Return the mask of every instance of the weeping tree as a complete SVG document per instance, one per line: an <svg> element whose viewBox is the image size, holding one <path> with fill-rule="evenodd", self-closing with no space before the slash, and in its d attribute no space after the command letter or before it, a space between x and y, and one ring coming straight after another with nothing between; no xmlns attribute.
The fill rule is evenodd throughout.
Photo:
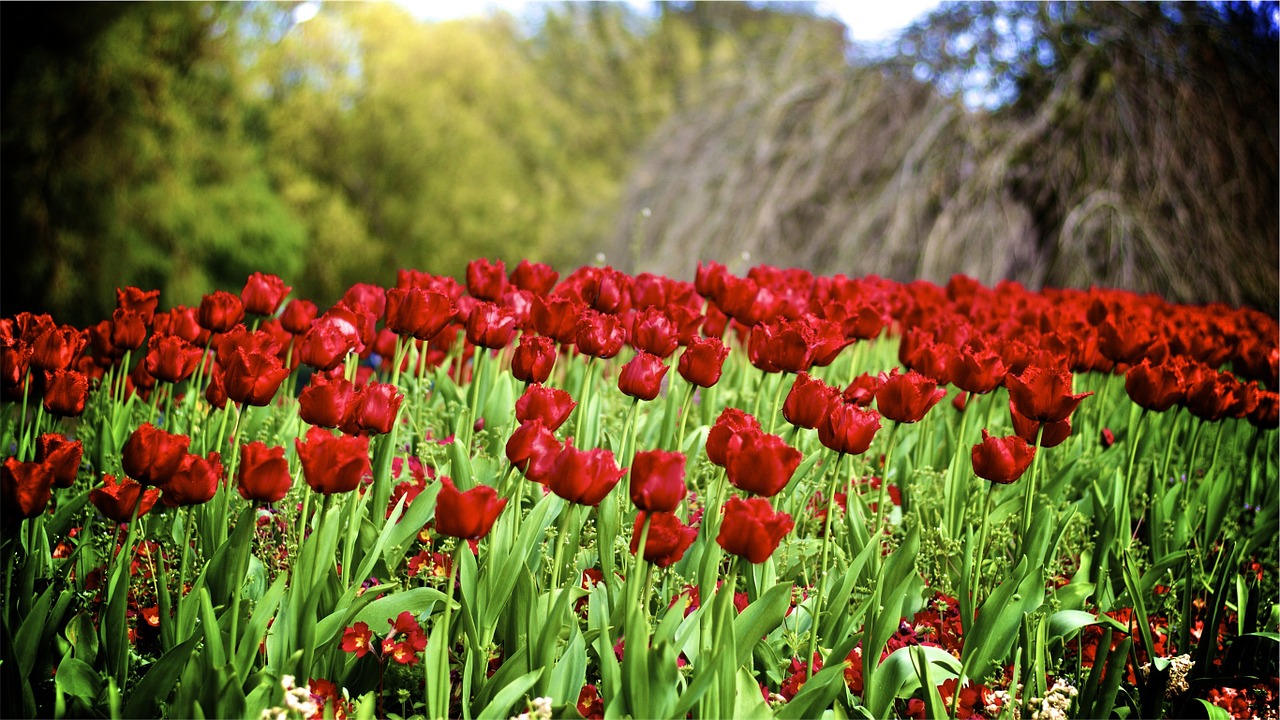
<svg viewBox="0 0 1280 720"><path fill-rule="evenodd" d="M1161 293L1175 300L1244 302L1275 312L1280 245L1277 227L1277 42L1273 5L1077 4L949 4L903 34L892 57L825 72L784 64L743 80L663 126L629 183L611 257L629 268L688 274L697 258L739 259L742 266L764 262L835 272L942 280L960 271L990 282L1009 277L1033 286L1102 284Z"/></svg>

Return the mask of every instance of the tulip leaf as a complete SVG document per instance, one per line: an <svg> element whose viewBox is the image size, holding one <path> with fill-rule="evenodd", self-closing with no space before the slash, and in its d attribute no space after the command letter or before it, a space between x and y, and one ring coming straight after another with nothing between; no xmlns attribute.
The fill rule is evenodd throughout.
<svg viewBox="0 0 1280 720"><path fill-rule="evenodd" d="M413 499L398 522L388 523L393 527L382 556L389 570L394 570L404 558L404 548L426 525L433 515L436 505L436 500L441 487L441 483L431 483Z"/></svg>
<svg viewBox="0 0 1280 720"><path fill-rule="evenodd" d="M575 623L570 630L572 638L552 670L546 692L551 698L576 699L585 683L587 660L585 640Z"/></svg>
<svg viewBox="0 0 1280 720"><path fill-rule="evenodd" d="M202 639L204 626L198 626L193 635L164 654L159 660L152 664L132 692L122 714L123 717L158 717L158 703L167 699L181 676L193 651Z"/></svg>
<svg viewBox="0 0 1280 720"><path fill-rule="evenodd" d="M930 668L934 661L930 660L927 649L939 650L931 646L911 646L909 650L913 667L917 674L920 685L923 689L926 715L935 718L947 717L947 709L941 698ZM942 652L949 660L953 667L957 678L959 671L958 662L949 654ZM960 693L955 693L953 697L958 697Z"/></svg>
<svg viewBox="0 0 1280 720"><path fill-rule="evenodd" d="M759 685L747 668L739 668L737 675L737 685L732 716L738 718L770 718L775 716L762 697Z"/></svg>
<svg viewBox="0 0 1280 720"><path fill-rule="evenodd" d="M457 608L457 601L451 601L441 592L433 588L419 587L375 599L361 610L350 620L350 624L357 622L365 622L376 633L383 633L389 622L404 612L409 612L417 618L427 612L437 603L452 602Z"/></svg>
<svg viewBox="0 0 1280 720"><path fill-rule="evenodd" d="M55 677L56 685L64 692L79 698L92 705L98 696L102 688L102 679L90 665L74 658L64 658L58 665Z"/></svg>
<svg viewBox="0 0 1280 720"><path fill-rule="evenodd" d="M775 717L787 720L815 717L821 715L821 710L830 706L840 691L844 688L843 681L844 663L837 663L823 668L806 681L798 693L785 705L778 709Z"/></svg>
<svg viewBox="0 0 1280 720"><path fill-rule="evenodd" d="M735 644L737 649L736 666L740 666L751 657L753 647L782 622L790 605L792 582L783 582L773 586L747 607L733 622Z"/></svg>
<svg viewBox="0 0 1280 720"><path fill-rule="evenodd" d="M1037 564L1032 566L1024 556L1012 573L992 593L978 610L973 629L967 635L962 658L967 674L977 677L983 676L993 663L1002 662L1016 638L1024 615L1040 607L1045 595L1042 568Z"/></svg>
<svg viewBox="0 0 1280 720"><path fill-rule="evenodd" d="M235 656L235 672L242 682L247 678L260 643L265 635L269 624L277 609L286 588L288 575L281 573L262 598L258 601L244 630L243 638L232 640L238 643Z"/></svg>
<svg viewBox="0 0 1280 720"><path fill-rule="evenodd" d="M14 640L14 649L17 655L19 677L28 678L34 668L37 655L42 646L40 642L46 628L54 587L50 586L40 595L30 611L21 624Z"/></svg>
<svg viewBox="0 0 1280 720"><path fill-rule="evenodd" d="M493 628L510 598L519 574L519 567L528 563L530 559L541 546L541 539L545 536L546 530L565 506L565 501L552 493L542 499L524 519L514 547L502 560L501 566L496 573L486 573L486 583L492 583L481 619L483 628Z"/></svg>
<svg viewBox="0 0 1280 720"><path fill-rule="evenodd" d="M477 720L490 720L496 718L508 717L513 713L509 712L521 698L525 696L538 680L545 669L539 668L522 675L509 683L498 692L488 706L477 715Z"/></svg>
<svg viewBox="0 0 1280 720"><path fill-rule="evenodd" d="M1200 704L1203 711L1209 720L1231 720L1232 716L1230 712L1223 708L1215 704L1209 702L1202 698L1196 698Z"/></svg>

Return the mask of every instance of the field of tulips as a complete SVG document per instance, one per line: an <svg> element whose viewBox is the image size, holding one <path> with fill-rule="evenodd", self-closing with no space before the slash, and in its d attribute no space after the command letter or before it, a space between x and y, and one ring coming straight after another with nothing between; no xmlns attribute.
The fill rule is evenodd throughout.
<svg viewBox="0 0 1280 720"><path fill-rule="evenodd" d="M717 263L699 264L694 283L586 266L563 278L546 265L473 261L460 282L404 269L391 289L359 284L323 313L275 276L254 273L239 295L217 290L196 306L160 310L159 292L120 288L114 316L84 330L26 312L0 321L3 562L0 713L7 717L846 718L1277 717L1280 676L1278 397L1280 330L1270 315L1223 306L1189 307L1119 291L988 288L959 275L944 286L756 267L741 278Z"/></svg>

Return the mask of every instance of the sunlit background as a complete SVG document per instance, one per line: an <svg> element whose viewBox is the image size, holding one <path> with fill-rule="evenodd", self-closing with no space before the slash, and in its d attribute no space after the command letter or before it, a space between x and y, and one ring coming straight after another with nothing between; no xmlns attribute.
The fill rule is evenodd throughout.
<svg viewBox="0 0 1280 720"><path fill-rule="evenodd" d="M590 262L690 279L698 259L715 259L742 273L759 262L839 273L941 281L962 272L989 283L1012 278L1033 287L1107 285L1159 293L1175 301L1250 304L1275 314L1280 293L1276 3L630 3L413 2L0 4L3 61L2 316L26 309L50 311L62 322L89 322L109 315L118 285L160 288L164 305L191 304L215 288L239 290L250 271L276 272L305 296L327 304L356 281L390 284L401 266L456 276L475 257L542 260L566 269Z"/></svg>

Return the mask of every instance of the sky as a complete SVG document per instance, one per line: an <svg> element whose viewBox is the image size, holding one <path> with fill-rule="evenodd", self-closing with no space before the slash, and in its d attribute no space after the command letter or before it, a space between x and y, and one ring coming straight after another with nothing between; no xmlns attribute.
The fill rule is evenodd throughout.
<svg viewBox="0 0 1280 720"><path fill-rule="evenodd" d="M851 39L860 42L880 42L888 39L912 21L938 5L938 0L896 0L892 2L881 0L819 0L816 5L819 14L837 17L849 28ZM444 20L484 14L490 10L503 9L518 15L528 8L542 3L535 0L396 0L400 4L422 20ZM633 5L647 9L652 3L639 0L627 0Z"/></svg>

